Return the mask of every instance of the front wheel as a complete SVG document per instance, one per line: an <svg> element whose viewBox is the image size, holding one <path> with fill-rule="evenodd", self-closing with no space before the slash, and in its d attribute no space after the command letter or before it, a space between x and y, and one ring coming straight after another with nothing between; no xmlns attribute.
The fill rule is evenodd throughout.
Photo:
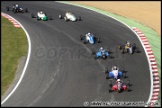
<svg viewBox="0 0 162 108"><path fill-rule="evenodd" d="M98 43L102 42L100 40L100 38L97 39Z"/></svg>
<svg viewBox="0 0 162 108"><path fill-rule="evenodd" d="M7 5L6 10L9 11L9 7Z"/></svg>
<svg viewBox="0 0 162 108"><path fill-rule="evenodd" d="M81 21L81 17L79 15L78 20L79 21Z"/></svg>
<svg viewBox="0 0 162 108"><path fill-rule="evenodd" d="M26 14L28 11L27 7L25 10Z"/></svg>

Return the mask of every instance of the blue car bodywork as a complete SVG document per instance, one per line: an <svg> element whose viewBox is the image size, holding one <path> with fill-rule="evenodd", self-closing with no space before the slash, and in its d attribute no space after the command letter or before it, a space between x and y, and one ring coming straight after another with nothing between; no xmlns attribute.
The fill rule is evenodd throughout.
<svg viewBox="0 0 162 108"><path fill-rule="evenodd" d="M90 44L94 44L95 42L95 37L91 34L89 37L89 41L86 37L85 41L86 40L87 43L88 41Z"/></svg>
<svg viewBox="0 0 162 108"><path fill-rule="evenodd" d="M104 59L108 57L109 55L108 51L104 51L104 52L99 51L97 52L96 53L96 58L103 58Z"/></svg>
<svg viewBox="0 0 162 108"><path fill-rule="evenodd" d="M99 44L100 42L100 38L96 38L93 34L89 34L91 35L87 37L86 36L80 35L80 40L84 40L84 44L88 43L88 42L93 45L94 44L96 43L96 40Z"/></svg>
<svg viewBox="0 0 162 108"><path fill-rule="evenodd" d="M112 78L117 79L122 77L123 75L123 73L122 72L117 70L118 71L117 74L114 74L113 71L109 72L108 74L109 78Z"/></svg>

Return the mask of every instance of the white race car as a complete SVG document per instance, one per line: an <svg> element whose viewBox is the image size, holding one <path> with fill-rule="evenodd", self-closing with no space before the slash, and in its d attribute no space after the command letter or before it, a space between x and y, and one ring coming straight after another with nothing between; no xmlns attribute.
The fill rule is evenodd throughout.
<svg viewBox="0 0 162 108"><path fill-rule="evenodd" d="M59 19L65 18L64 19L65 21L69 21L69 20L74 22L75 21L81 21L81 17L79 15L78 19L72 12L66 12L64 17L60 14L59 17Z"/></svg>

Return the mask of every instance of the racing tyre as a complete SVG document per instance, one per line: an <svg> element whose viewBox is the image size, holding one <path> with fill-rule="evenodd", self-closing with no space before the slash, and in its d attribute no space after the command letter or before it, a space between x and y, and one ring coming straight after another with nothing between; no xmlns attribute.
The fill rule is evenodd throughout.
<svg viewBox="0 0 162 108"><path fill-rule="evenodd" d="M62 15L59 15L59 19L62 19Z"/></svg>
<svg viewBox="0 0 162 108"><path fill-rule="evenodd" d="M81 21L81 17L79 15L78 20L79 21Z"/></svg>
<svg viewBox="0 0 162 108"><path fill-rule="evenodd" d="M80 40L83 40L83 35L80 35Z"/></svg>
<svg viewBox="0 0 162 108"><path fill-rule="evenodd" d="M88 42L84 41L84 45L85 44Z"/></svg>
<svg viewBox="0 0 162 108"><path fill-rule="evenodd" d="M28 11L28 9L26 7L25 10L26 14Z"/></svg>
<svg viewBox="0 0 162 108"><path fill-rule="evenodd" d="M106 79L109 79L109 76L106 76Z"/></svg>
<svg viewBox="0 0 162 108"><path fill-rule="evenodd" d="M14 9L13 12L16 13L16 9Z"/></svg>
<svg viewBox="0 0 162 108"><path fill-rule="evenodd" d="M41 20L39 19L41 18L37 17L37 21Z"/></svg>
<svg viewBox="0 0 162 108"><path fill-rule="evenodd" d="M95 58L94 56L95 60L97 59L96 55Z"/></svg>
<svg viewBox="0 0 162 108"><path fill-rule="evenodd" d="M100 38L97 39L98 43L102 42L100 40Z"/></svg>
<svg viewBox="0 0 162 108"><path fill-rule="evenodd" d="M9 11L9 7L7 5L6 10Z"/></svg>
<svg viewBox="0 0 162 108"><path fill-rule="evenodd" d="M49 20L53 20L52 16L49 16L48 20L49 18Z"/></svg>
<svg viewBox="0 0 162 108"><path fill-rule="evenodd" d="M108 72L108 69L106 67L105 69L105 74L109 73Z"/></svg>
<svg viewBox="0 0 162 108"><path fill-rule="evenodd" d="M111 88L110 90L109 88L109 93L112 92Z"/></svg>
<svg viewBox="0 0 162 108"><path fill-rule="evenodd" d="M34 18L34 14L31 14L31 17Z"/></svg>
<svg viewBox="0 0 162 108"><path fill-rule="evenodd" d="M92 55L96 54L95 53L95 50L92 50Z"/></svg>
<svg viewBox="0 0 162 108"><path fill-rule="evenodd" d="M135 49L137 54L138 53L140 52L138 47Z"/></svg>

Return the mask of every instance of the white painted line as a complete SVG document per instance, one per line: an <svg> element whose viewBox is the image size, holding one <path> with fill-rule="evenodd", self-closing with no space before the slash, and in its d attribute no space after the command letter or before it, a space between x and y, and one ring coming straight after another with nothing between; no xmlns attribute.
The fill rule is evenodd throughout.
<svg viewBox="0 0 162 108"><path fill-rule="evenodd" d="M31 42L30 37L26 30L25 29L21 24L21 22L20 24L17 20L10 16L12 18L16 21L18 22L18 23L25 32L26 36L27 36L28 44L28 53L25 65L20 78L13 90L9 93L9 94L1 103L1 105L8 100L8 99L15 91L21 82L25 74L30 58L31 50ZM6 13L6 15L7 15L7 14ZM9 15L8 14L8 16L9 16Z"/></svg>

